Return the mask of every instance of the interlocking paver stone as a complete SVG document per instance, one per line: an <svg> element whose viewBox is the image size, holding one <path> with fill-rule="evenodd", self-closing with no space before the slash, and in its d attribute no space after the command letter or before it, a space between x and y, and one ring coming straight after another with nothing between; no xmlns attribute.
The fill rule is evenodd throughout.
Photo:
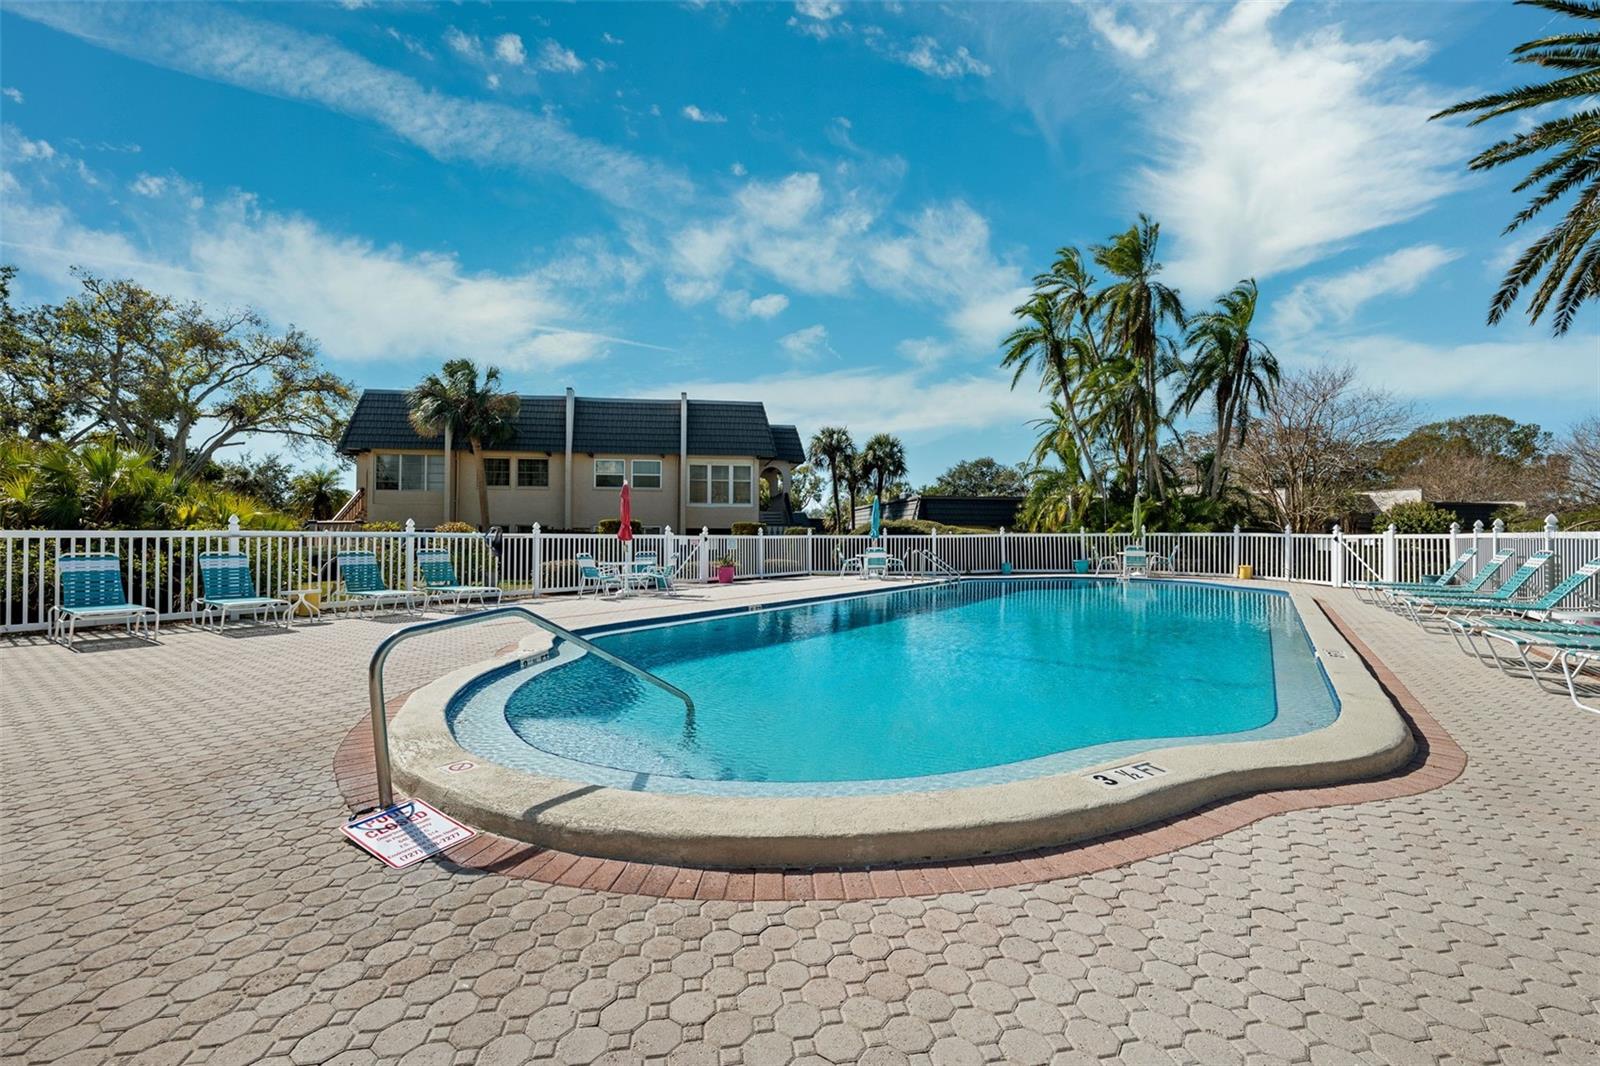
<svg viewBox="0 0 1600 1066"><path fill-rule="evenodd" d="M329 832L346 813L328 767L364 705L364 663L391 623L354 620L236 639L169 627L160 646L90 648L76 655L32 639L0 644L0 760L17 844L0 867L0 1055L18 1062L102 1062L123 1054L153 1061L482 1063L658 1061L733 1066L773 1063L1281 1062L1342 1063L1600 1061L1595 974L1600 972L1599 878L1600 722L1526 682L1480 666L1406 622L1330 589L1326 600L1471 758L1463 776L1445 786L1392 800L1292 810L1121 868L1015 887L914 898L742 903L592 892L432 861L399 874L385 870ZM515 627L485 626L418 640L390 663L389 690L404 691L515 640ZM85 780L115 783L115 819Z"/></svg>

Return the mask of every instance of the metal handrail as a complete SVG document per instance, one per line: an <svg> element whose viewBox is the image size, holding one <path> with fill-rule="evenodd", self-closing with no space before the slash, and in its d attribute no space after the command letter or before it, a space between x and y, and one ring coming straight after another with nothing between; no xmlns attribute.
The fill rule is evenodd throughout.
<svg viewBox="0 0 1600 1066"><path fill-rule="evenodd" d="M917 548L908 553L904 558L909 571L912 560L920 556L927 559L931 570L936 575L941 575L954 579L960 579L962 573L929 549Z"/></svg>
<svg viewBox="0 0 1600 1066"><path fill-rule="evenodd" d="M380 807L385 809L393 805L392 777L383 684L383 667L389 654L396 645L424 633L464 626L503 616L519 615L560 639L567 640L619 668L681 699L691 720L695 712L692 697L676 686L521 605L507 605L464 615L426 621L407 626L385 638L376 648L369 664L369 691L371 707L371 719Z"/></svg>

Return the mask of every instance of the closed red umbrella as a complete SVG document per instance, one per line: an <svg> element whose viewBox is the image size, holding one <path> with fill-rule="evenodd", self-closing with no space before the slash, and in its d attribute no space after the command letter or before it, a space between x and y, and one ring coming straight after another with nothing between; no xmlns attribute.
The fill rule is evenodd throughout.
<svg viewBox="0 0 1600 1066"><path fill-rule="evenodd" d="M631 542L633 536L631 528L631 497L629 485L624 481L620 494L620 523L618 531L619 540L626 542Z"/></svg>

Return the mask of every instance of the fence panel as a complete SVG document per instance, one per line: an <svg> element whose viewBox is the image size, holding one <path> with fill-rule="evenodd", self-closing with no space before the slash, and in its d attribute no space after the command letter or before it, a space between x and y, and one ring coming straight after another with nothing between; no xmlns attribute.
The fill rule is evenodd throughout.
<svg viewBox="0 0 1600 1066"><path fill-rule="evenodd" d="M91 552L117 555L129 599L158 610L166 621L193 618L193 603L200 590L198 556L208 551L239 551L247 556L259 593L276 596L300 589L317 589L327 607L337 588L339 551L370 551L376 556L385 581L397 589L418 582L414 552L424 547L447 550L461 583L500 585L510 598L576 591L579 586L577 556L588 553L601 563L621 564L633 553L652 551L684 581L715 580L715 559L732 555L738 579L836 574L844 561L865 551L872 541L867 535L720 536L641 534L628 545L609 534L506 534L497 552L477 533L332 531L0 531L0 566L5 584L0 633L41 631L58 596L57 561L64 553ZM1527 591L1536 595L1600 555L1600 533L1492 533L1344 536L1267 533L1153 533L1146 536L1081 532L1050 534L887 535L879 540L895 558L921 561L928 552L964 574L993 574L1007 564L1016 573L1064 573L1083 560L1092 571L1116 564L1120 552L1137 541L1170 560L1175 573L1192 576L1231 576L1235 564L1251 564L1257 577L1327 584L1342 570L1346 581L1383 580L1388 550L1394 550L1394 581L1417 581L1446 569L1461 550L1476 545L1483 560L1498 548L1512 550L1511 569L1547 546L1555 558ZM1593 588L1582 591L1565 605L1596 598Z"/></svg>

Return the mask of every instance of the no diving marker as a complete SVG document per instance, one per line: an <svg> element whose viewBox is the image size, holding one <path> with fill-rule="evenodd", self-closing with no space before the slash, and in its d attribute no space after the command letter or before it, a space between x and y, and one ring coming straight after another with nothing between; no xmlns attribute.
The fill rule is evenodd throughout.
<svg viewBox="0 0 1600 1066"><path fill-rule="evenodd" d="M1152 762L1144 761L1111 768L1085 775L1103 787L1112 788L1165 775L1169 771Z"/></svg>
<svg viewBox="0 0 1600 1066"><path fill-rule="evenodd" d="M347 837L394 869L403 869L474 837L477 831L455 821L421 800L411 799L396 804L384 810L355 819L343 825L342 830Z"/></svg>

